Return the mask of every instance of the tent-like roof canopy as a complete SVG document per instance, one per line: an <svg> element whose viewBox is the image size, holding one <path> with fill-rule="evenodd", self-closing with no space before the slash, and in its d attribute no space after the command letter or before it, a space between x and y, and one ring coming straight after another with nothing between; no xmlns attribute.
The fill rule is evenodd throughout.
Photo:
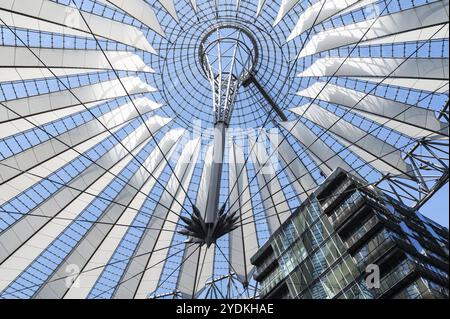
<svg viewBox="0 0 450 319"><path fill-rule="evenodd" d="M252 297L259 295L249 258L336 167L341 167L378 186L407 205L418 208L448 180L449 0L179 0L1 0L0 6L0 298L132 298L195 297L199 298ZM247 30L258 54L252 69L251 80L239 86L227 134L219 202L226 212L237 213L237 226L208 247L185 241L186 236L179 232L193 213L193 206L205 212L213 157L213 90L199 58L201 42L214 27L226 25Z"/></svg>

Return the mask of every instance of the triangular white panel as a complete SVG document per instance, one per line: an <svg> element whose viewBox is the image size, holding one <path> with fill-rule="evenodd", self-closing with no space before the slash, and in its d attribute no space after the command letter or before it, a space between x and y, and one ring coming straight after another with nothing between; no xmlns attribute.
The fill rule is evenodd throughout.
<svg viewBox="0 0 450 319"><path fill-rule="evenodd" d="M328 130L332 133L346 146L363 158L367 162L382 172L403 176L409 178L413 178L413 171L403 159L400 151L389 144L372 135L365 132L352 124L315 104L310 105L309 104L291 110L302 116Z"/></svg>
<svg viewBox="0 0 450 319"><path fill-rule="evenodd" d="M299 56L303 57L336 48L356 43L369 41L399 33L410 31L448 22L449 12L448 0L443 0L392 14L383 16L349 25L332 29L313 35L302 51Z"/></svg>

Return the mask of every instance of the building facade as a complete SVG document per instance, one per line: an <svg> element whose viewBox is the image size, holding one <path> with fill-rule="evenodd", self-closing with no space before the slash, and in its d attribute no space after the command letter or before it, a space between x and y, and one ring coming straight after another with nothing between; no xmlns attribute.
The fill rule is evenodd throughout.
<svg viewBox="0 0 450 319"><path fill-rule="evenodd" d="M362 180L338 168L283 224L258 251L252 258L252 263L257 267L254 277L260 285L260 298L328 299L332 298L361 299L390 298L449 298L449 278L448 274L449 258L448 230L415 211L405 207L373 186L365 187Z"/></svg>

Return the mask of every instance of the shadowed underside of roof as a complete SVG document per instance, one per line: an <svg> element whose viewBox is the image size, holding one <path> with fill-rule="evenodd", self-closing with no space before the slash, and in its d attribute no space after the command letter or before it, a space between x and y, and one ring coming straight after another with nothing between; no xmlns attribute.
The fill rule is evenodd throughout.
<svg viewBox="0 0 450 319"><path fill-rule="evenodd" d="M335 168L341 167L375 185L407 205L418 208L448 181L449 0L252 0L6 0L0 3L0 298L251 298L259 295L249 258ZM199 59L200 43L210 31L223 24L248 30L258 53L249 81L239 87L228 127L219 199L225 213L235 214L236 225L209 247L188 241L182 231L196 206L201 214L206 211L213 158L213 91Z"/></svg>

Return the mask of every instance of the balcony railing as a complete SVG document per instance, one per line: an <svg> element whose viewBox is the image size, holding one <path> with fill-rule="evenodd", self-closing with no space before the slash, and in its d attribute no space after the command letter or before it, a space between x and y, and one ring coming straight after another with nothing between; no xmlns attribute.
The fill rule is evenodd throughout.
<svg viewBox="0 0 450 319"><path fill-rule="evenodd" d="M355 249L355 246L359 243L360 243L362 239L367 237L367 234L371 232L376 226L380 224L380 222L379 218L375 215L374 215L364 223L364 225L360 228L351 236L345 241L346 248L349 250Z"/></svg>
<svg viewBox="0 0 450 319"><path fill-rule="evenodd" d="M409 260L404 260L381 279L380 283L380 287L375 289L376 295L380 298L390 290L391 290L398 284L410 275L416 271L415 264Z"/></svg>
<svg viewBox="0 0 450 319"><path fill-rule="evenodd" d="M345 181L332 192L334 193L330 195L325 201L321 202L322 208L325 213L331 206L335 204L335 203L341 196L345 196L346 194L344 193L347 189L352 183L352 181L348 179Z"/></svg>
<svg viewBox="0 0 450 319"><path fill-rule="evenodd" d="M348 198L337 207L330 216L331 222L334 228L337 229L343 222L357 211L361 206L364 202L364 196L363 198L359 192L355 192Z"/></svg>
<svg viewBox="0 0 450 319"><path fill-rule="evenodd" d="M263 263L257 266L257 269L254 275L255 280L260 280L268 273L272 270L277 261L274 254L271 254L265 259Z"/></svg>
<svg viewBox="0 0 450 319"><path fill-rule="evenodd" d="M377 260L382 256L389 252L390 250L396 246L396 242L392 239L389 237L385 237L385 239L380 243L372 250L361 260L358 261L357 264L360 271L364 271L367 265L373 263Z"/></svg>
<svg viewBox="0 0 450 319"><path fill-rule="evenodd" d="M269 278L263 282L260 292L261 296L265 296L285 278L284 272L282 272L280 268L276 268L273 273L272 273L268 276Z"/></svg>

